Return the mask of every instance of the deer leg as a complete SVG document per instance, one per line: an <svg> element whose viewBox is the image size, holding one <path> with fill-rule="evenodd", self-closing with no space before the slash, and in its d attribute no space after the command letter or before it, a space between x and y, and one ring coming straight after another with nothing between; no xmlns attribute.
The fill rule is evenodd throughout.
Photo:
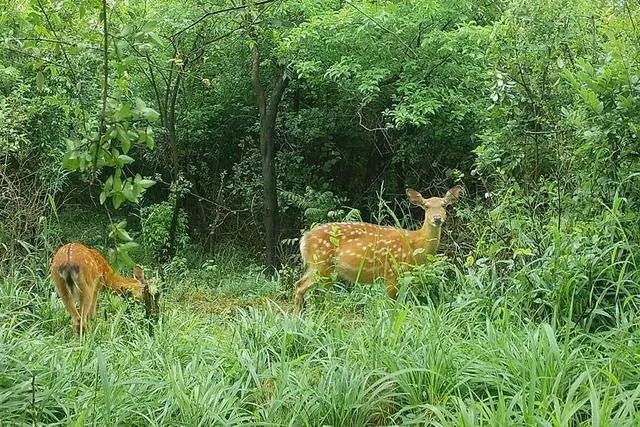
<svg viewBox="0 0 640 427"><path fill-rule="evenodd" d="M93 289L91 304L90 311L90 318L94 320L96 313L97 302L100 288L100 281L97 281L94 286Z"/></svg>
<svg viewBox="0 0 640 427"><path fill-rule="evenodd" d="M295 285L295 314L299 314L302 309L303 300L304 296L309 289L314 285L314 276L317 270L313 268L309 268L302 277L302 278L297 281Z"/></svg>
<svg viewBox="0 0 640 427"><path fill-rule="evenodd" d="M93 302L94 288L86 287L81 291L80 300L81 325L81 329L86 329L91 312Z"/></svg>
<svg viewBox="0 0 640 427"><path fill-rule="evenodd" d="M61 278L56 277L53 279L55 286L56 290L58 294L62 300L67 310L71 316L72 323L74 330L78 331L80 323L80 315L77 309L75 300L67 285Z"/></svg>

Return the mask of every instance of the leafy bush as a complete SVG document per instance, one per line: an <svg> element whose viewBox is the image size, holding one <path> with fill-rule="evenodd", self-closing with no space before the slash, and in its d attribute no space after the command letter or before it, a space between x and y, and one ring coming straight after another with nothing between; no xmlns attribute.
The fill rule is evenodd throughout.
<svg viewBox="0 0 640 427"><path fill-rule="evenodd" d="M281 192L281 197L284 202L282 208L285 213L290 208L295 208L302 212L306 224L310 225L313 224L341 220L344 215L343 207L346 200L335 195L330 191L317 191L310 187L306 187L304 195L300 195L290 192L285 191Z"/></svg>
<svg viewBox="0 0 640 427"><path fill-rule="evenodd" d="M170 201L163 202L143 207L141 210L141 229L140 240L146 249L148 249L156 260L166 259L170 237L171 227L174 209L174 203ZM185 212L181 209L178 215L176 230L176 239L175 243L178 250L185 249L190 240L187 233L188 227L188 221Z"/></svg>

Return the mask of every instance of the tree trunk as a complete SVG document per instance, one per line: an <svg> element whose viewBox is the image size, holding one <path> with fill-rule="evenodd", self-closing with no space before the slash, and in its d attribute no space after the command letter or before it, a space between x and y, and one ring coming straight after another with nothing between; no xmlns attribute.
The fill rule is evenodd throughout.
<svg viewBox="0 0 640 427"><path fill-rule="evenodd" d="M176 102L182 78L182 73L177 73L175 84L171 88L169 102L167 108L167 118L166 122L167 132L167 140L170 148L172 164L171 167L172 181L176 188L174 195L175 198L169 232L169 239L167 245L167 261L171 261L175 256L177 252L176 244L177 236L177 229L181 203L182 192L180 179L180 170L176 124Z"/></svg>
<svg viewBox="0 0 640 427"><path fill-rule="evenodd" d="M275 160L275 147L273 135L273 127L264 120L261 120L260 142L260 146L262 158L262 171L264 191L264 220L266 244L266 263L270 268L277 269L279 263L276 251L279 231L277 191L276 169Z"/></svg>
<svg viewBox="0 0 640 427"><path fill-rule="evenodd" d="M278 108L289 80L285 70L282 71L274 87L268 100L267 100L264 88L260 80L260 53L255 39L251 45L252 61L251 78L256 94L256 99L259 111L260 123L260 145L262 161L262 170L264 197L264 215L266 262L272 273L278 268L279 262L277 255L279 212L277 198L277 186L275 156L275 142L274 137Z"/></svg>

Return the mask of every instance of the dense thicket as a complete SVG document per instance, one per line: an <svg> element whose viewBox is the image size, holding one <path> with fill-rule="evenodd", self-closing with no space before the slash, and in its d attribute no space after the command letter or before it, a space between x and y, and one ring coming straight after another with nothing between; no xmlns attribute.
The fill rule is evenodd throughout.
<svg viewBox="0 0 640 427"><path fill-rule="evenodd" d="M459 211L445 250L478 274L504 275L529 289L535 301L568 298L583 291L584 306L568 308L591 314L595 303L628 304L633 291L626 286L635 278L639 192L638 120L640 104L638 7L634 2L402 1L325 2L321 1L265 1L236 5L224 2L191 5L173 1L163 3L23 0L9 4L1 19L0 63L2 179L0 236L7 256L59 241L46 238L57 209L75 204L106 205L112 220L110 239L92 242L117 248L121 261L128 261L127 250L134 248L122 216L159 261L170 259L191 241L209 248L228 241L287 254L295 251L293 241L310 223L355 215L349 208L358 208L364 220L381 221L387 217L379 198L400 200L406 185L434 194L459 181L467 187L467 206ZM579 289L554 289L559 275L579 282ZM270 211L270 232L265 246L263 216ZM262 197L265 181L276 198Z"/></svg>

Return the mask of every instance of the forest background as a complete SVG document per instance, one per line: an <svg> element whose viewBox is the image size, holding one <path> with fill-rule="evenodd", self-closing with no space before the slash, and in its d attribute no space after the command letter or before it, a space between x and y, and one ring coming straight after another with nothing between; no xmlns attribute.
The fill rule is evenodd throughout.
<svg viewBox="0 0 640 427"><path fill-rule="evenodd" d="M1 0L0 29L0 356L0 418L9 422L60 423L90 419L122 425L177 423L344 425L407 423L455 425L632 425L639 421L640 387L639 277L636 258L640 248L640 8L637 1L331 0L193 1ZM344 286L314 291L302 320L290 317L293 285L301 272L297 244L302 231L319 222L357 220L415 228L423 218L404 200L406 186L439 197L455 183L467 190L445 224L439 257L403 278L399 303L386 300L382 287ZM67 316L47 278L50 256L61 243L78 240L99 248L124 272L140 261L163 292L163 318L150 337L137 308L107 295L101 303L105 318L83 342L73 337Z"/></svg>

